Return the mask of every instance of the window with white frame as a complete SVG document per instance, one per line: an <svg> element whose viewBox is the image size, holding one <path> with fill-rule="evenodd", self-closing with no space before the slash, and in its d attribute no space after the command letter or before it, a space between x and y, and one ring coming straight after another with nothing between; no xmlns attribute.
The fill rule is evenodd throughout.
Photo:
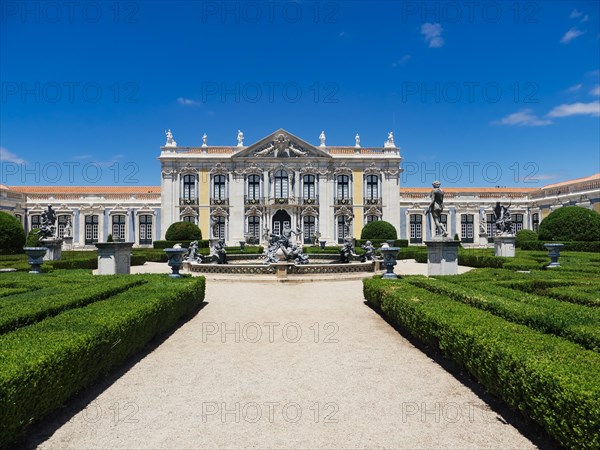
<svg viewBox="0 0 600 450"><path fill-rule="evenodd" d="M539 226L539 213L535 213L533 214L532 215L532 227L533 231L538 232Z"/></svg>
<svg viewBox="0 0 600 450"><path fill-rule="evenodd" d="M314 242L314 238L316 230L316 218L313 216L303 216L303 236L305 244L311 244Z"/></svg>
<svg viewBox="0 0 600 450"><path fill-rule="evenodd" d="M367 215L366 219L366 223L368 223L380 220L379 216L375 215Z"/></svg>
<svg viewBox="0 0 600 450"><path fill-rule="evenodd" d="M344 243L345 239L348 235L349 231L348 229L350 225L346 224L348 223L348 218L343 216L338 216L337 223L337 227L338 243Z"/></svg>
<svg viewBox="0 0 600 450"><path fill-rule="evenodd" d="M378 177L375 175L368 175L366 178L366 200L372 202L377 201L379 197L378 186Z"/></svg>
<svg viewBox="0 0 600 450"><path fill-rule="evenodd" d="M350 177L347 175L337 175L336 192L336 196L337 200L350 200Z"/></svg>
<svg viewBox="0 0 600 450"><path fill-rule="evenodd" d="M182 221L189 222L196 224L196 217L192 215L187 215L182 217Z"/></svg>
<svg viewBox="0 0 600 450"><path fill-rule="evenodd" d="M213 179L213 200L226 200L227 196L226 195L226 177L223 175L216 175Z"/></svg>
<svg viewBox="0 0 600 450"><path fill-rule="evenodd" d="M250 200L260 200L260 177L257 175L249 175L247 181L248 181L247 198Z"/></svg>
<svg viewBox="0 0 600 450"><path fill-rule="evenodd" d="M183 178L183 199L188 202L196 200L196 175L185 175Z"/></svg>
<svg viewBox="0 0 600 450"><path fill-rule="evenodd" d="M495 222L495 214L486 214L487 230L488 241L489 240L493 240L495 233L496 229Z"/></svg>
<svg viewBox="0 0 600 450"><path fill-rule="evenodd" d="M31 224L30 228L31 230L35 229L39 229L41 225L41 215L32 215L31 218Z"/></svg>
<svg viewBox="0 0 600 450"><path fill-rule="evenodd" d="M275 198L288 198L289 192L289 183L288 174L285 170L280 170L275 173L274 178L274 194Z"/></svg>
<svg viewBox="0 0 600 450"><path fill-rule="evenodd" d="M247 220L248 224L247 229L247 234L253 238L260 239L260 217L258 216L249 216Z"/></svg>
<svg viewBox="0 0 600 450"><path fill-rule="evenodd" d="M523 229L524 214L512 214L511 217L513 224L513 230L515 233Z"/></svg>
<svg viewBox="0 0 600 450"><path fill-rule="evenodd" d="M312 200L316 199L316 179L314 175L304 175L303 180L303 200Z"/></svg>
<svg viewBox="0 0 600 450"><path fill-rule="evenodd" d="M113 239L120 239L125 240L125 235L126 215L112 215L112 233Z"/></svg>
<svg viewBox="0 0 600 450"><path fill-rule="evenodd" d="M474 214L461 214L461 240L466 243L474 243Z"/></svg>
<svg viewBox="0 0 600 450"><path fill-rule="evenodd" d="M448 234L449 233L447 221L448 215L446 214L441 214L440 217L440 222L444 227L444 228ZM441 234L440 230L437 230L436 228L435 232L436 236L440 235Z"/></svg>
<svg viewBox="0 0 600 450"><path fill-rule="evenodd" d="M215 225L214 227L215 235L214 237L218 239L225 239L225 217L221 216L217 216L214 220L215 220Z"/></svg>
<svg viewBox="0 0 600 450"><path fill-rule="evenodd" d="M153 216L151 215L139 215L139 244L143 245L147 245L152 244L153 240L152 238Z"/></svg>
<svg viewBox="0 0 600 450"><path fill-rule="evenodd" d="M410 243L422 243L422 214L411 214L409 218L410 232Z"/></svg>
<svg viewBox="0 0 600 450"><path fill-rule="evenodd" d="M59 215L57 219L58 227L57 233L59 238L64 238L65 232L65 228L71 216L67 215Z"/></svg>
<svg viewBox="0 0 600 450"><path fill-rule="evenodd" d="M85 228L84 232L85 236L85 245L91 245L98 242L99 230L99 219L98 215L89 215L85 217Z"/></svg>

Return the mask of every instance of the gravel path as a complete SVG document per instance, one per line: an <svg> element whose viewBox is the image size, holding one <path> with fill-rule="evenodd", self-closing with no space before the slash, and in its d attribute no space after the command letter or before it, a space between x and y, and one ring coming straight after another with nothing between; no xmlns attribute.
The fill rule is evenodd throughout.
<svg viewBox="0 0 600 450"><path fill-rule="evenodd" d="M364 303L361 281L301 283L232 283L211 281L207 287L207 306L157 348L142 359L41 444L41 448L453 448L534 448L533 444L511 425L505 423L485 402L401 336Z"/></svg>

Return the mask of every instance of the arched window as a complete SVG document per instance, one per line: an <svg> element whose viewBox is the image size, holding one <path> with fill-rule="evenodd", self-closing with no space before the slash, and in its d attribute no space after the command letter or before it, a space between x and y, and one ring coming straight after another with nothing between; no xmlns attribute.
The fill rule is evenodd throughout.
<svg viewBox="0 0 600 450"><path fill-rule="evenodd" d="M213 179L213 199L216 200L221 200L221 201L226 199L226 177L223 175L216 175Z"/></svg>
<svg viewBox="0 0 600 450"><path fill-rule="evenodd" d="M260 178L257 174L248 176L248 181L247 198L250 200L260 200Z"/></svg>
<svg viewBox="0 0 600 450"><path fill-rule="evenodd" d="M139 244L145 245L152 244L153 240L152 239L152 215L139 215Z"/></svg>
<svg viewBox="0 0 600 450"><path fill-rule="evenodd" d="M374 175L368 175L366 178L366 198L367 202L371 202L371 203L375 202L379 199L378 184L378 177Z"/></svg>
<svg viewBox="0 0 600 450"><path fill-rule="evenodd" d="M183 178L183 200L189 203L196 199L196 177L193 175L185 175Z"/></svg>
<svg viewBox="0 0 600 450"><path fill-rule="evenodd" d="M288 174L285 170L280 170L275 173L274 180L274 195L276 199L282 198L283 199L287 199L289 194L289 185Z"/></svg>

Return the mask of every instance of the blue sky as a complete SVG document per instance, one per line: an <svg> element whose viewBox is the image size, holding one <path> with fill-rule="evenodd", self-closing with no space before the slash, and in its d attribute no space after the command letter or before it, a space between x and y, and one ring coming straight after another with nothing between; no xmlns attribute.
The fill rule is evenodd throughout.
<svg viewBox="0 0 600 450"><path fill-rule="evenodd" d="M62 2L2 2L0 19L0 75L2 86L0 125L1 183L9 185L91 184L152 185L160 184L159 147L165 143L164 131L170 127L179 146L200 146L203 133L207 133L209 145L235 145L238 128L244 132L247 146L280 127L316 145L321 129L326 131L328 145L353 145L355 133L360 133L362 146L382 146L391 129L404 159L403 186L428 186L437 177L446 186L507 186L534 187L600 172L600 3L587 1L508 2L314 1L242 2L80 2L72 7Z"/></svg>

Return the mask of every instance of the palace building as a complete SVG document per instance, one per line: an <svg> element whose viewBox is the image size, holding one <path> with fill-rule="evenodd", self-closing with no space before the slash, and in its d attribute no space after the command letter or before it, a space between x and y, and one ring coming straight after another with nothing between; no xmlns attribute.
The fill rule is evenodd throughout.
<svg viewBox="0 0 600 450"><path fill-rule="evenodd" d="M166 144L160 148L161 187L88 186L84 187L37 186L9 187L0 185L0 208L16 216L28 231L39 226L42 213L49 203L56 209L59 236L63 235L65 224L71 222L74 248L94 248L93 243L106 241L109 234L133 242L138 246L151 246L154 240L163 239L168 226L177 221L192 221L200 227L203 238L224 239L228 245L237 245L241 241L261 244L268 232L279 234L285 225L300 231L303 242L312 244L317 238L333 245L341 243L348 234L358 238L363 227L369 221L386 220L395 226L401 239L407 239L412 244L419 244L432 237L426 225L430 188L413 188L400 186L401 163L403 159L391 133L381 147L361 147L358 134L354 146L328 146L323 131L316 146L284 130L280 129L254 143L245 146L243 133L239 132L237 146L209 146L205 134L201 147L178 146L169 130ZM592 176L537 188L458 188L442 187L445 193L443 220L450 235L457 234L465 245L478 245L480 231L493 238L493 210L496 203L509 204L516 229L537 229L539 224L553 209L567 205L576 205L600 211L600 173Z"/></svg>

